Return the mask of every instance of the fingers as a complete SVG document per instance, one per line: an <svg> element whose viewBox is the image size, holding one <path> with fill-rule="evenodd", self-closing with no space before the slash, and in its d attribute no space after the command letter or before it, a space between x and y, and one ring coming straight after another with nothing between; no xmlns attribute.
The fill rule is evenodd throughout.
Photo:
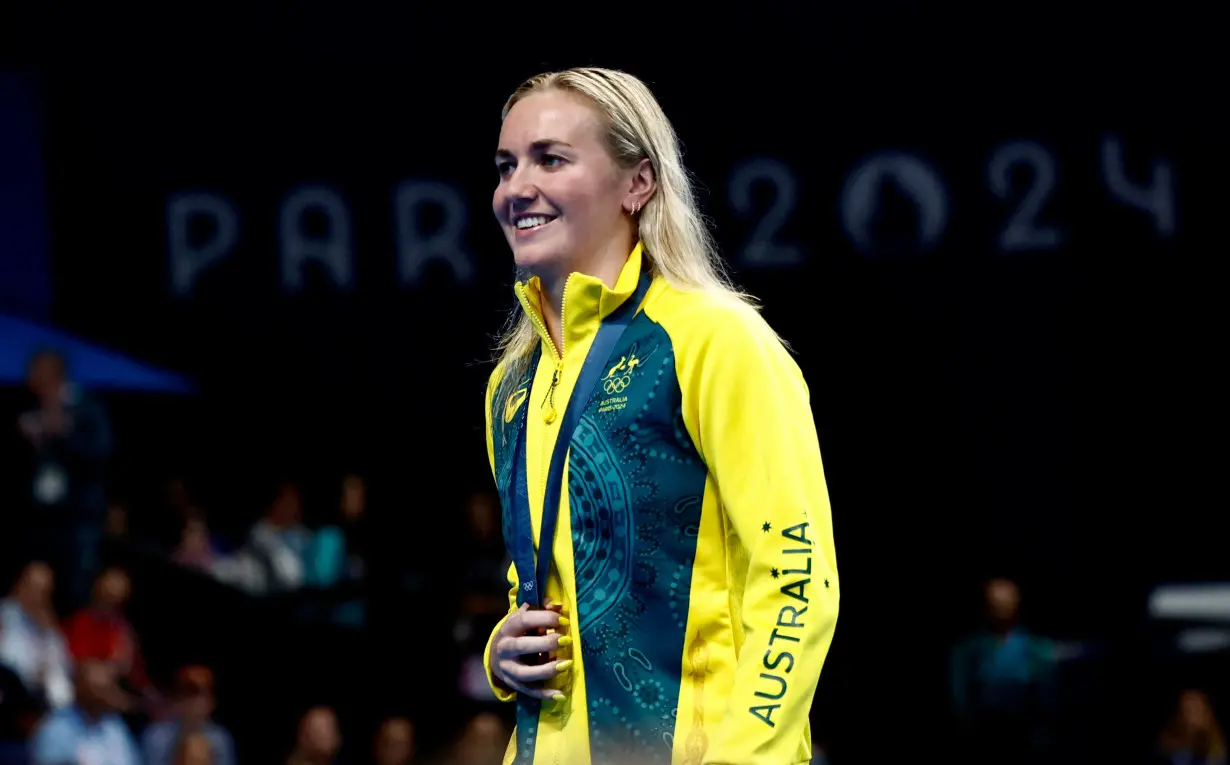
<svg viewBox="0 0 1230 765"><path fill-rule="evenodd" d="M523 607L513 614L507 622L515 622L493 646L493 664L497 675L508 688L522 694L541 699L548 699L564 696L559 690L544 688L541 684L570 669L573 661L557 659L541 664L526 663L525 657L553 653L572 644L573 638L562 633L538 634L539 631L561 623L557 612L537 610L529 610ZM568 626L566 618L561 626Z"/></svg>
<svg viewBox="0 0 1230 765"><path fill-rule="evenodd" d="M529 665L509 659L500 661L501 678L506 680L511 687L515 684L528 688L532 688L534 696L540 698L546 698L556 695L563 695L557 689L533 688L531 684L540 683L568 670L573 662L556 660L540 665Z"/></svg>
<svg viewBox="0 0 1230 765"><path fill-rule="evenodd" d="M569 626L570 622L563 614L563 604L549 599L541 609L531 607L528 603L524 603L505 620L503 632L511 637L536 629L550 629Z"/></svg>
<svg viewBox="0 0 1230 765"><path fill-rule="evenodd" d="M516 636L525 633L522 620L529 610L528 604L523 603L518 609L507 617L500 629L501 636L506 637Z"/></svg>
<svg viewBox="0 0 1230 765"><path fill-rule="evenodd" d="M539 688L519 683L509 680L504 680L509 688L527 696L542 699L546 699L563 698L564 694L560 691L551 689Z"/></svg>
<svg viewBox="0 0 1230 765"><path fill-rule="evenodd" d="M501 659L515 658L527 655L546 653L554 651L563 646L570 644L571 640L564 640L564 636L556 634L548 635L526 635L515 637L506 637L500 640L496 650L497 656Z"/></svg>
<svg viewBox="0 0 1230 765"><path fill-rule="evenodd" d="M509 637L515 637L540 630L557 629L569 626L569 620L555 611L549 610L527 610L524 606L506 620L503 630L504 634Z"/></svg>
<svg viewBox="0 0 1230 765"><path fill-rule="evenodd" d="M508 688L520 694L536 698L546 699L557 694L562 695L557 691L552 691L542 688L537 688L518 682L507 677L501 671L501 682Z"/></svg>

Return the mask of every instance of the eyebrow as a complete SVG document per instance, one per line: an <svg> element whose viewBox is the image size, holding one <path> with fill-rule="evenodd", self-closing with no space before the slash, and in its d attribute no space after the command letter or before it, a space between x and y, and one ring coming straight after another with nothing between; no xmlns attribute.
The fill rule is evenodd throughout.
<svg viewBox="0 0 1230 765"><path fill-rule="evenodd" d="M530 147L532 153L539 153L553 146L562 146L571 148L571 144L558 139L548 138L535 140ZM501 148L497 150L495 155L497 159L508 157L512 157L514 155L509 149Z"/></svg>

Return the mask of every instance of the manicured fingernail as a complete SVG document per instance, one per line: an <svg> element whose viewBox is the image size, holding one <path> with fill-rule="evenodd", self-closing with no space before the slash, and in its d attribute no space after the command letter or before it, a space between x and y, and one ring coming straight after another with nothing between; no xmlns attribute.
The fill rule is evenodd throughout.
<svg viewBox="0 0 1230 765"><path fill-rule="evenodd" d="M554 702L561 703L565 702L567 698L564 694L560 694L552 697L551 698Z"/></svg>
<svg viewBox="0 0 1230 765"><path fill-rule="evenodd" d="M558 641L558 645L560 648L569 646L573 643L573 639L569 636L561 636Z"/></svg>
<svg viewBox="0 0 1230 765"><path fill-rule="evenodd" d="M556 669L557 673L561 673L565 672L569 670L573 664L573 660L566 660L558 662Z"/></svg>
<svg viewBox="0 0 1230 765"><path fill-rule="evenodd" d="M570 622L568 618L561 616L559 619L559 625L565 627L569 626Z"/></svg>

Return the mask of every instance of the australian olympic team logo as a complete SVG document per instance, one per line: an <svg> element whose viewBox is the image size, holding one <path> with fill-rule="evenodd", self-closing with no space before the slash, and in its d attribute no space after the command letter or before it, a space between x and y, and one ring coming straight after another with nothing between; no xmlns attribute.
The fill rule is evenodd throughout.
<svg viewBox="0 0 1230 765"><path fill-rule="evenodd" d="M632 350L620 357L619 361L610 368L601 381L604 398L599 400L597 410L598 414L610 414L626 409L628 402L627 391L643 370L644 362L653 355L655 349L650 349L648 353L638 356L637 351L642 349L633 346Z"/></svg>
<svg viewBox="0 0 1230 765"><path fill-rule="evenodd" d="M609 395L614 395L622 392L630 385L631 377L627 375L604 379L603 388L605 393Z"/></svg>
<svg viewBox="0 0 1230 765"><path fill-rule="evenodd" d="M628 355L622 356L618 363L609 369L602 381L603 391L608 395L617 395L625 391L631 383L633 370L642 363L633 352Z"/></svg>

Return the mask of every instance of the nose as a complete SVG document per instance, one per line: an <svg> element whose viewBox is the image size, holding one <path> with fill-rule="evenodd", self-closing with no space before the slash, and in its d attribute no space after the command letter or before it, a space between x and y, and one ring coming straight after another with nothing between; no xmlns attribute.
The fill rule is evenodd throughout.
<svg viewBox="0 0 1230 765"><path fill-rule="evenodd" d="M538 196L538 192L527 173L520 168L507 179L504 188L504 197L503 201L506 208L505 212L510 216L528 210Z"/></svg>
<svg viewBox="0 0 1230 765"><path fill-rule="evenodd" d="M514 215L525 211L529 209L533 203L534 199L533 195L521 195L512 197L510 201L510 212Z"/></svg>

